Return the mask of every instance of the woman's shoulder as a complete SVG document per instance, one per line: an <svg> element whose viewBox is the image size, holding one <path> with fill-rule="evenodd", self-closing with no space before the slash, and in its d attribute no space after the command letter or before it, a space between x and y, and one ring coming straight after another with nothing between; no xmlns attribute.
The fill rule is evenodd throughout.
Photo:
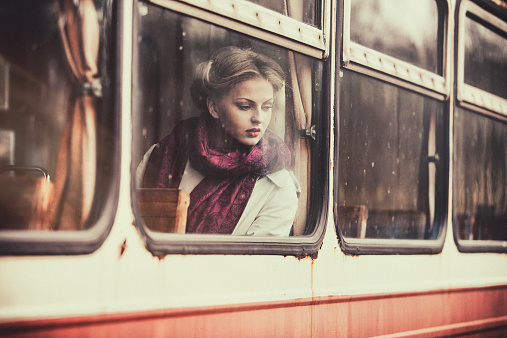
<svg viewBox="0 0 507 338"><path fill-rule="evenodd" d="M299 197L301 189L298 181L293 172L286 169L282 169L273 173L267 174L266 177L268 180L280 188L291 189L295 189Z"/></svg>

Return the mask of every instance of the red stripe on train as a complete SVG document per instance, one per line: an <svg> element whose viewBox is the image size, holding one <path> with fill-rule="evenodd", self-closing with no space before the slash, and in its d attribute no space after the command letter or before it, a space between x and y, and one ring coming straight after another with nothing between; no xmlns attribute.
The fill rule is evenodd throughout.
<svg viewBox="0 0 507 338"><path fill-rule="evenodd" d="M48 337L205 337L317 337L343 336L362 337L389 335L393 337L412 336L421 337L470 335L507 336L507 285L502 286L405 293L352 296L334 296L273 302L150 311L51 319L25 320L0 324L0 336L5 337L23 337L27 336Z"/></svg>

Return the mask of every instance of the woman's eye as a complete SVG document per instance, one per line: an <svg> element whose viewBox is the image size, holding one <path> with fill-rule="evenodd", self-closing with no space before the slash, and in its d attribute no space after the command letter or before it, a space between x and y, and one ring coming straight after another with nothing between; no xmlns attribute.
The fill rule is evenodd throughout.
<svg viewBox="0 0 507 338"><path fill-rule="evenodd" d="M248 105L238 105L238 107L242 110L247 110L251 107Z"/></svg>
<svg viewBox="0 0 507 338"><path fill-rule="evenodd" d="M272 106L270 105L268 106L263 106L262 109L266 111L272 109Z"/></svg>

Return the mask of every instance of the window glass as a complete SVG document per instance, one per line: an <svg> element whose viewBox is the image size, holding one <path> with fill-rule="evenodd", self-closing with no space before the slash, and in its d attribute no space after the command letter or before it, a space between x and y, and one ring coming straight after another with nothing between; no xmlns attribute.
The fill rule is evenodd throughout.
<svg viewBox="0 0 507 338"><path fill-rule="evenodd" d="M467 16L465 27L465 60L464 81L468 84L501 97L507 99L507 44L506 33L500 33L500 31L491 29Z"/></svg>
<svg viewBox="0 0 507 338"><path fill-rule="evenodd" d="M344 70L340 85L340 96L338 182L337 210L340 230L344 238L407 239L436 239L440 232L440 224L435 217L440 214L437 191L441 188L441 168L439 158L443 121L443 107L441 103L398 87L349 71Z"/></svg>
<svg viewBox="0 0 507 338"><path fill-rule="evenodd" d="M111 108L109 85L111 68L104 62L109 52L108 25L108 4L104 1L81 1L81 10L74 7L73 1L23 0L2 2L0 8L0 230L82 230L90 228L99 217L112 183L112 173L114 142L113 131L114 115ZM85 15L90 25L84 33L89 43L80 56L73 52L80 50L81 46L74 33L82 30L79 26L69 24L77 19L77 15ZM67 34L61 34L58 23L60 18L65 23L64 30ZM88 58L87 65L82 65L82 54ZM63 35L68 52L61 41Z"/></svg>
<svg viewBox="0 0 507 338"><path fill-rule="evenodd" d="M274 0L247 0L260 5L303 22L317 27L321 26L320 20L321 16L322 0Z"/></svg>
<svg viewBox="0 0 507 338"><path fill-rule="evenodd" d="M309 195L311 152L314 142L311 137L301 136L300 130L310 129L312 122L318 118L322 70L321 62L274 45L245 36L211 24L154 6L139 3L139 33L136 57L133 165L136 171L136 208L139 224L151 233L180 233L221 234L288 237L313 233L313 227L307 228L307 210ZM285 78L285 85L279 82L282 73Z"/></svg>
<svg viewBox="0 0 507 338"><path fill-rule="evenodd" d="M443 11L438 11L437 2L433 0L351 0L350 29L350 40L369 48L394 57L430 71L441 75L442 71L442 42Z"/></svg>
<svg viewBox="0 0 507 338"><path fill-rule="evenodd" d="M507 123L457 107L454 116L454 151L453 196L453 219L458 231L457 237L461 240L507 240Z"/></svg>

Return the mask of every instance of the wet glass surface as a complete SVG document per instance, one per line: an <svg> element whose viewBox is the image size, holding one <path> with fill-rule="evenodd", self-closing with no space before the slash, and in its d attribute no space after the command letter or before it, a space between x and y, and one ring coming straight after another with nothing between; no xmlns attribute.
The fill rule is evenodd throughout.
<svg viewBox="0 0 507 338"><path fill-rule="evenodd" d="M442 51L441 42L442 37L443 13L438 9L436 1L432 0L351 0L350 35L351 40L364 46L412 64L419 67L438 74L442 74Z"/></svg>
<svg viewBox="0 0 507 338"><path fill-rule="evenodd" d="M69 141L83 138L66 136L77 132L72 111L76 98L86 96L73 78L60 34L58 23L59 18L58 3L54 1L38 1L23 0L12 2L1 2L0 7L0 230L83 230L91 227L98 216L112 181L111 173L114 145L114 114L111 108L111 63L105 62L111 53L108 5L107 1L96 1L94 14L98 29L98 56L96 77L102 86L101 98L94 98L94 110L90 125L92 133L88 134L91 144L101 144L98 148L92 145L88 148L90 156L82 162L83 147ZM66 218L55 221L62 209L71 210L82 210L84 203L89 210L71 222ZM69 186L72 174L83 170L83 175L75 185ZM87 189L86 198L75 196L81 194L75 189ZM71 169L64 173L59 169L66 165ZM94 163L85 170L83 163Z"/></svg>
<svg viewBox="0 0 507 338"><path fill-rule="evenodd" d="M435 222L437 199L435 192L438 188L440 172L435 156L440 150L440 140L443 130L441 103L398 87L349 71L344 71L340 89L339 146L338 197L336 195L340 229L345 237L359 238L426 239L436 238L440 230L440 225Z"/></svg>
<svg viewBox="0 0 507 338"><path fill-rule="evenodd" d="M507 123L460 108L455 111L454 126L454 161L453 184L454 193L453 202L453 220L458 229L458 237L462 240L507 240Z"/></svg>
<svg viewBox="0 0 507 338"><path fill-rule="evenodd" d="M286 77L285 86L274 97L271 118L268 129L273 132L287 145L292 157L288 172L295 172L302 142L299 138L299 129L294 106L294 87L291 83L291 74L296 77L303 73L309 76L301 89L311 99L319 100L319 93L312 94L313 88L312 84L321 84L322 63L305 56L291 52L284 48L262 41L192 18L181 15L155 6L139 3L140 26L138 40L137 52L134 56L138 65L135 69L135 108L133 138L133 164L139 174L136 180L137 187L145 187L140 182L146 178L143 159L151 147L172 133L179 122L199 117L204 113L208 114L207 108L195 106L190 90L196 68L200 64L209 60L215 52L226 46L233 46L251 50L270 58L280 65ZM304 234L306 225L303 220L300 226L294 225L290 233L295 236ZM176 232L174 227L164 228L150 228L158 232ZM267 224L276 224L276 220L284 215L282 211L277 217L272 217ZM321 105L315 104L313 112L309 111L309 115L318 113ZM302 201L301 213L306 214L307 209ZM172 168L186 163L170 163ZM183 183L179 182L175 188L183 188ZM303 188L303 194L309 194L307 188ZM138 202L144 192L139 191ZM186 230L194 226L188 222ZM194 187L190 187L188 193L193 191ZM144 223L149 227L144 216ZM186 170L184 176L190 171ZM238 200L244 195L240 194Z"/></svg>
<svg viewBox="0 0 507 338"><path fill-rule="evenodd" d="M493 28L480 23L472 18L467 17L465 27L465 58L464 79L465 83L501 97L507 100L507 34Z"/></svg>

